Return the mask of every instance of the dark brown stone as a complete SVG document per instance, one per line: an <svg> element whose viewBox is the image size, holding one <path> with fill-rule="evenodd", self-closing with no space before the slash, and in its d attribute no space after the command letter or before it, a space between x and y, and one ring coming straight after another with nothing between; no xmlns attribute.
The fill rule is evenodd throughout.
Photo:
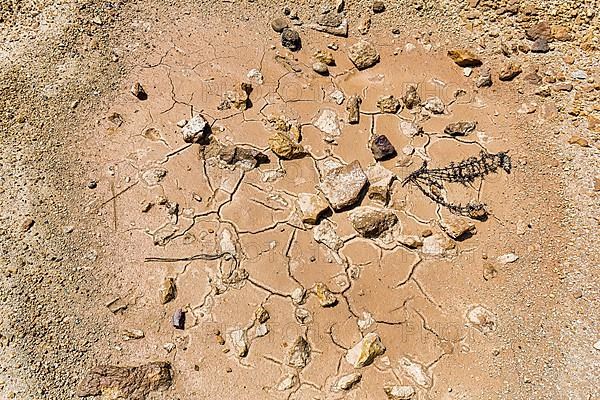
<svg viewBox="0 0 600 400"><path fill-rule="evenodd" d="M396 151L394 147L389 140L385 135L379 135L372 141L371 146L371 150L373 154L375 159L379 161L391 158L396 155Z"/></svg>

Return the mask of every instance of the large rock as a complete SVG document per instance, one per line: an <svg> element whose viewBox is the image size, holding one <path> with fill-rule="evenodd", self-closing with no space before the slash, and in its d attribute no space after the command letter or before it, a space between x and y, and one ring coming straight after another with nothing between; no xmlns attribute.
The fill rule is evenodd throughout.
<svg viewBox="0 0 600 400"><path fill-rule="evenodd" d="M351 222L355 230L364 237L377 237L394 225L398 222L397 216L390 210L381 208L377 208L369 206L363 206L353 210L348 214L350 222Z"/></svg>
<svg viewBox="0 0 600 400"><path fill-rule="evenodd" d="M323 109L317 118L314 120L313 125L328 136L328 137L333 138L338 136L341 134L341 130L340 126L339 119L335 111L330 109Z"/></svg>
<svg viewBox="0 0 600 400"><path fill-rule="evenodd" d="M196 115L188 121L186 125L182 129L182 134L184 142L189 143L202 143L206 138L209 132L209 126L207 121L200 115Z"/></svg>
<svg viewBox="0 0 600 400"><path fill-rule="evenodd" d="M311 224L316 224L325 211L329 209L328 203L318 195L310 193L299 193L298 196L297 203L301 218L304 223Z"/></svg>
<svg viewBox="0 0 600 400"><path fill-rule="evenodd" d="M333 208L337 211L344 209L354 204L360 200L363 190L367 184L367 178L358 161L354 161L347 165L334 168L327 172L319 186L321 190Z"/></svg>
<svg viewBox="0 0 600 400"><path fill-rule="evenodd" d="M97 366L91 369L85 376L79 384L77 388L77 395L80 397L104 395L112 399L145 400L148 395L152 392L169 388L172 382L172 369L170 363L166 362L153 362L135 367L125 367L102 365Z"/></svg>
<svg viewBox="0 0 600 400"><path fill-rule="evenodd" d="M378 52L374 46L370 43L366 41L362 40L353 45L349 47L348 51L348 55L350 59L353 63L359 70L363 70L372 66L379 62L380 56Z"/></svg>
<svg viewBox="0 0 600 400"><path fill-rule="evenodd" d="M371 141L370 148L375 160L380 161L389 159L395 156L397 153L393 145L385 135L378 135Z"/></svg>
<svg viewBox="0 0 600 400"><path fill-rule="evenodd" d="M301 47L301 41L300 36L298 32L292 29L288 28L284 28L281 34L281 38L282 46L287 48L292 51L298 51Z"/></svg>
<svg viewBox="0 0 600 400"><path fill-rule="evenodd" d="M371 364L375 359L377 357L385 353L386 348L382 343L378 334L373 332L369 333L353 347L347 351L345 358L347 362L354 366L354 368L361 368Z"/></svg>
<svg viewBox="0 0 600 400"><path fill-rule="evenodd" d="M447 53L450 58L458 65L462 67L476 67L482 64L481 60L472 52L470 50L462 49L458 49L454 50L449 50Z"/></svg>

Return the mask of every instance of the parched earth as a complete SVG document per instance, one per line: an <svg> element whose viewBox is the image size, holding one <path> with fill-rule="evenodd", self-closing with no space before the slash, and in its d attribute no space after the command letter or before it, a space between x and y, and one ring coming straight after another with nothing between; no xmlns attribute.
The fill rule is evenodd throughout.
<svg viewBox="0 0 600 400"><path fill-rule="evenodd" d="M53 4L40 13L22 14L22 23L60 11L46 30L8 23L18 8L8 12L3 76L2 217L2 311L0 389L6 398L73 398L104 394L104 398L445 399L593 399L600 394L594 382L598 379L598 166L597 47L598 16L587 6L565 19L566 2L548 2L547 7L483 2L389 5L381 12L369 2L325 7L320 4L284 5L217 3L163 5L153 10L150 4ZM301 48L291 52L271 25L275 17L300 33ZM345 17L351 27L347 38L320 32L326 24L338 26ZM450 50L482 60L457 60ZM47 45L47 61L32 55ZM18 33L38 32L29 42Z"/></svg>

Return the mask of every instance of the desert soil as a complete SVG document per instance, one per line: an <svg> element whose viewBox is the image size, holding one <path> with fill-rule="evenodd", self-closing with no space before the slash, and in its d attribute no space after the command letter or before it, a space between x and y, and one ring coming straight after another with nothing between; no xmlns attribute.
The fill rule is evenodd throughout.
<svg viewBox="0 0 600 400"><path fill-rule="evenodd" d="M0 5L0 140L0 399L67 399L100 396L107 399L597 399L600 364L599 297L600 102L600 19L595 2L546 0L538 2L501 1L385 2L383 11L370 1L341 3L249 1L44 1L8 1ZM378 62L359 69L352 55L360 41L367 41L378 54ZM272 27L274 19L299 33L301 48L291 51ZM314 24L345 20L349 21L347 38L320 31ZM483 65L459 66L447 53L453 50L472 53ZM373 143L382 134L396 151L380 161ZM460 134L446 129L459 121L474 123ZM353 96L361 97L357 122L351 120ZM315 65L317 51L331 56L330 65ZM476 214L466 204L485 204L486 218ZM467 160L469 171L446 168ZM510 65L521 73L503 80ZM135 84L142 86L146 96L132 94ZM420 167L427 168L419 179L410 179ZM417 102L406 97L416 87ZM492 85L482 84L489 69Z"/></svg>

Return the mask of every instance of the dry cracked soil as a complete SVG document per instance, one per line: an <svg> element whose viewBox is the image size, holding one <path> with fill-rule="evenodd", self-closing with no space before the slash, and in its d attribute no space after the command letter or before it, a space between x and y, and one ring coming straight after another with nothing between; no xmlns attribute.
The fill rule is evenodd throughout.
<svg viewBox="0 0 600 400"><path fill-rule="evenodd" d="M0 5L1 116L0 179L0 399L21 399L573 399L591 400L599 398L600 342L598 303L600 164L600 22L595 1L366 1L348 2L196 1L9 1Z"/></svg>

